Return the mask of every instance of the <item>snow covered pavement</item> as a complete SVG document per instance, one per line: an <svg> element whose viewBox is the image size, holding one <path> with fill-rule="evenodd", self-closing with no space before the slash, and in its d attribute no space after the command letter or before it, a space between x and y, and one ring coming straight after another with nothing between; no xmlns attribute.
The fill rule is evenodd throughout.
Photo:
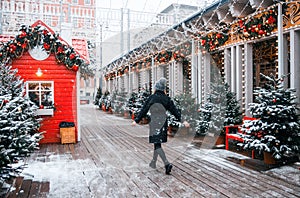
<svg viewBox="0 0 300 198"><path fill-rule="evenodd" d="M81 105L81 139L79 143L66 145L56 144L41 145L41 149L33 154L27 161L28 167L23 171L24 178L39 182L49 182L49 192L45 195L52 198L81 197L85 198L112 197L240 197L299 197L300 187L299 182L300 172L298 163L261 172L252 170L228 160L227 157L246 158L246 157L226 150L195 147L192 143L194 137L181 131L174 138L170 138L167 143L163 145L167 156L174 166L170 175L165 175L162 162L158 160L157 169L150 168L148 164L151 160L153 145L148 143L148 129L147 125L132 127L130 120L103 112L91 105ZM19 191L20 195L25 191Z"/></svg>

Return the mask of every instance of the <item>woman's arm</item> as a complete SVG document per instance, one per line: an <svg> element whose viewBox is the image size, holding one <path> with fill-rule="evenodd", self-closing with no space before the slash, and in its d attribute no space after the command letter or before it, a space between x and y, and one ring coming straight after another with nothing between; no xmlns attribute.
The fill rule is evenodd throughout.
<svg viewBox="0 0 300 198"><path fill-rule="evenodd" d="M175 116L176 119L180 122L181 122L181 114L180 110L178 110L173 101L173 100L170 99L169 105L169 109L168 109L171 113L171 114Z"/></svg>
<svg viewBox="0 0 300 198"><path fill-rule="evenodd" d="M141 110L137 116L134 120L137 124L138 123L142 120L142 118L146 116L146 115L149 110L150 106L150 102L152 97L150 96L145 102L142 108L141 109Z"/></svg>

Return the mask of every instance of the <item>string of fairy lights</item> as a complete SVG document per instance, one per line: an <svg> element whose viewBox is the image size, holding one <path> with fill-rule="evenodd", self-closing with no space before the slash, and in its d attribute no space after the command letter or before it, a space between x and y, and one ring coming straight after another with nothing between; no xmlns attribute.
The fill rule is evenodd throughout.
<svg viewBox="0 0 300 198"><path fill-rule="evenodd" d="M165 32L155 37L143 44L139 47L134 49L121 57L115 60L106 66L106 72L116 71L123 67L130 66L138 62L149 60L152 58L156 59L160 56L162 52L168 51L175 52L177 47L193 40L200 42L201 48L205 51L216 50L227 47L226 40L231 35L237 35L242 28L237 26L242 23L244 26L249 23L257 15L262 14L266 17L272 14L270 10L276 10L277 5L272 0L254 1L249 0L242 4L241 1L235 0L230 2L221 0L207 8L203 9L188 19ZM244 40L240 40L240 42L244 42L246 40L256 39L271 34L276 25L274 21L267 24L271 27L269 32L259 32L258 36L249 37L245 31L244 36ZM215 46L211 49L204 49L205 37L209 36L213 34L218 42L224 42L219 46ZM232 11L228 11L220 20L216 21L217 12L225 8L223 6L227 6ZM234 9L238 9L240 15L233 17L232 15ZM226 23L226 18L232 18L232 21ZM297 1L289 1L289 3L300 3ZM205 21L203 20L209 13L210 15ZM271 17L275 18L276 13L272 11L274 15ZM229 5L223 5L225 1ZM190 56L193 54L191 53L186 56ZM256 3L255 5L251 5L251 3Z"/></svg>
<svg viewBox="0 0 300 198"><path fill-rule="evenodd" d="M155 58L160 51L165 50L173 50L174 46L179 45L190 40L191 40L191 35L195 35L201 33L202 37L203 36L212 32L217 32L225 28L222 23L222 19L218 24L214 24L212 29L207 29L207 25L213 21L213 17L218 9L222 6L222 1L220 1L214 5L214 9L211 15L208 19L205 24L202 21L202 16L206 13L206 9L202 9L193 20L181 23L177 28L173 28L169 31L167 31L145 43L138 48L133 50L124 56L113 62L108 66L107 70L114 69L120 67L124 65L128 65L137 60L143 59L145 57L152 56ZM249 0L241 10L241 14L249 5ZM260 5L256 8L255 12L261 9L261 5L262 5L264 1L261 1ZM239 2L235 0L231 4L232 7ZM231 13L228 11L223 20Z"/></svg>

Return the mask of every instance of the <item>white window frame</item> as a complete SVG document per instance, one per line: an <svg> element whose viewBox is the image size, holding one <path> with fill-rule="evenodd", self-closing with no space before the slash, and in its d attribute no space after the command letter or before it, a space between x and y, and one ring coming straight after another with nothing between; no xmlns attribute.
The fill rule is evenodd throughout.
<svg viewBox="0 0 300 198"><path fill-rule="evenodd" d="M54 104L54 81L26 81L26 94L30 99L30 93L34 93L34 94L38 93L38 100L39 104L36 104L39 108L36 113L36 115L49 115L53 116L54 112L54 108L53 110ZM42 84L50 84L49 90L45 91L51 93L51 99L52 105L50 106L44 106L44 108L40 108L42 104L42 91L44 92L46 92L41 89L42 88ZM28 89L30 88L30 84L39 84L34 88L36 89Z"/></svg>

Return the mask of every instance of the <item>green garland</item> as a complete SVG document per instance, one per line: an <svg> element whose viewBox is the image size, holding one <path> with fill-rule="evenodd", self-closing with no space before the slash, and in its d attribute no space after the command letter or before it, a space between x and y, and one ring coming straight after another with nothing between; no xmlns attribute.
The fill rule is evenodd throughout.
<svg viewBox="0 0 300 198"><path fill-rule="evenodd" d="M229 37L227 31L228 33L228 30L224 30L224 32L214 32L202 37L201 38L201 46L205 48L208 52L212 51L225 44Z"/></svg>
<svg viewBox="0 0 300 198"><path fill-rule="evenodd" d="M84 61L76 51L71 47L66 44L63 44L59 39L59 34L53 34L47 30L42 26L39 25L33 28L22 25L20 29L20 34L15 37L15 39L9 41L3 44L0 49L0 61L1 63L5 62L8 58L14 59L19 58L23 55L23 53L37 46L42 46L42 49L48 53L48 54L53 53L55 56L58 64L63 64L69 69L77 72L80 66L84 65Z"/></svg>
<svg viewBox="0 0 300 198"><path fill-rule="evenodd" d="M277 27L276 18L277 20L277 13L275 9L270 9L270 10L264 13L260 16L258 17L254 17L250 19L247 19L247 18L239 20L238 24L239 24L238 30L239 36L243 39L252 39L268 35Z"/></svg>

